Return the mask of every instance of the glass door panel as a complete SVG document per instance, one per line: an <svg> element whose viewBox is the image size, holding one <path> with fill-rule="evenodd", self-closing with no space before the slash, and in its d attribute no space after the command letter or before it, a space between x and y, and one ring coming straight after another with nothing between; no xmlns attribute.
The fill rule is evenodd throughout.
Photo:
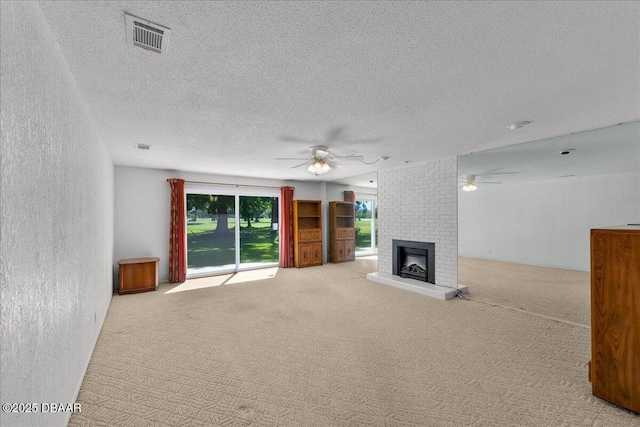
<svg viewBox="0 0 640 427"><path fill-rule="evenodd" d="M210 274L222 271L234 270L236 265L235 258L236 247L235 240L235 195L220 195L186 194L187 224L187 259L188 275Z"/></svg>
<svg viewBox="0 0 640 427"><path fill-rule="evenodd" d="M358 200L355 202L356 206L356 230L356 255L361 256L371 255L377 253L377 202L368 200Z"/></svg>
<svg viewBox="0 0 640 427"><path fill-rule="evenodd" d="M273 191L252 193L258 195L248 195L237 192L222 194L204 194L195 192L186 194L186 211L188 220L186 229L187 247L187 277L197 277L257 268L277 266L279 259L279 199Z"/></svg>
<svg viewBox="0 0 640 427"><path fill-rule="evenodd" d="M246 196L239 196L240 252L240 268L253 268L279 262L279 229L278 206L278 197Z"/></svg>

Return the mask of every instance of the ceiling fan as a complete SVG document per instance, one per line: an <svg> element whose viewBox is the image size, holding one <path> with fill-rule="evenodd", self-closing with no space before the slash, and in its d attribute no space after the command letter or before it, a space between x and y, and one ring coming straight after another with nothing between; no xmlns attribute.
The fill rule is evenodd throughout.
<svg viewBox="0 0 640 427"><path fill-rule="evenodd" d="M478 190L478 183L483 184L481 185L488 184L500 184L500 182L490 181L485 181L477 182L477 178L481 175L460 175L460 177L464 183L461 188L463 191L470 192Z"/></svg>
<svg viewBox="0 0 640 427"><path fill-rule="evenodd" d="M464 191L470 192L478 190L478 184L501 184L501 182L491 181L478 181L478 178L482 179L485 178L492 178L498 175L512 175L520 173L518 172L499 172L499 169L491 169L484 173L478 174L459 174L459 187Z"/></svg>
<svg viewBox="0 0 640 427"><path fill-rule="evenodd" d="M307 170L315 175L323 174L328 172L332 169L340 168L342 165L334 161L337 159L350 161L349 160L363 161L365 157L356 155L344 156L337 156L330 152L329 151L327 146L323 145L315 145L310 147L311 157L305 158L276 158L276 160L304 160L304 162L302 163L291 167L296 168L304 166L308 166Z"/></svg>

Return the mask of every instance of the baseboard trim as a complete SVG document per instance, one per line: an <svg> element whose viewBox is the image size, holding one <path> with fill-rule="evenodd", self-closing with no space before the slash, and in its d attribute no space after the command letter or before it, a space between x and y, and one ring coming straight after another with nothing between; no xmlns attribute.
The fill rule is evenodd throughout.
<svg viewBox="0 0 640 427"><path fill-rule="evenodd" d="M74 395L73 403L77 402L78 396L83 382L87 372L90 361L98 341L101 331L103 327L114 295L112 293L106 310L104 316L102 316L101 321L90 352L87 359L83 369L82 374L75 390ZM68 425L70 421L71 412L66 412L66 421L64 425Z"/></svg>

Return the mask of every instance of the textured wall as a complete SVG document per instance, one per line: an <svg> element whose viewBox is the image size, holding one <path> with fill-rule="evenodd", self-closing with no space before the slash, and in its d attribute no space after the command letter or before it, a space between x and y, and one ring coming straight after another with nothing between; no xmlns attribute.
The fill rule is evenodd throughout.
<svg viewBox="0 0 640 427"><path fill-rule="evenodd" d="M459 196L459 251L461 256L588 271L590 270L590 228L640 222L640 190L637 184L640 172L625 173L567 178L524 183L483 186L474 192L467 193L461 192Z"/></svg>
<svg viewBox="0 0 640 427"><path fill-rule="evenodd" d="M1 402L70 403L74 401L111 299L113 240L113 165L98 135L64 59L37 4L33 2L1 2L1 117L2 133L1 156L1 229L0 260L2 316L1 377ZM0 416L2 426L47 426L66 425L69 413L10 414L2 412Z"/></svg>
<svg viewBox="0 0 640 427"><path fill-rule="evenodd" d="M455 157L378 172L379 231L378 256L378 265L379 271L392 274L392 239L434 242L436 253L436 285L457 287L457 161Z"/></svg>

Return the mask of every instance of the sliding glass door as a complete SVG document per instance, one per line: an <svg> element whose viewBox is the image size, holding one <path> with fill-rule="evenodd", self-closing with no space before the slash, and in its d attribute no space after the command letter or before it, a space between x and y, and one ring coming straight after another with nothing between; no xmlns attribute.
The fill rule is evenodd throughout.
<svg viewBox="0 0 640 427"><path fill-rule="evenodd" d="M278 201L279 190L253 192L243 191L209 192L203 195L203 189L187 189L186 202L187 226L187 277L194 277L224 273L256 268L276 266L279 260L279 205Z"/></svg>
<svg viewBox="0 0 640 427"><path fill-rule="evenodd" d="M240 267L253 268L260 267L265 264L279 263L279 237L278 214L278 197L239 196L240 230Z"/></svg>
<svg viewBox="0 0 640 427"><path fill-rule="evenodd" d="M377 254L377 219L378 205L376 200L358 200L355 202L356 206L356 256L363 256Z"/></svg>
<svg viewBox="0 0 640 427"><path fill-rule="evenodd" d="M223 270L230 270L235 269L235 253L236 249L235 238L235 197L231 195L212 194L208 195L196 194L187 194L186 198L187 220L187 258L188 274L206 273L216 269Z"/></svg>

